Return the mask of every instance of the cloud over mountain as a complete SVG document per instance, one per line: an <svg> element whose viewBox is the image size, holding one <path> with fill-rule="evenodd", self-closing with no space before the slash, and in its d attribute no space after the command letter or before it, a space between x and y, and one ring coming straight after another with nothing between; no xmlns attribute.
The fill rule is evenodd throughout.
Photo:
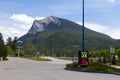
<svg viewBox="0 0 120 80"><path fill-rule="evenodd" d="M120 34L119 36L120 32L120 29L118 28L111 28L107 26L96 23L88 22L86 22L85 24L85 28L86 27L90 29L98 32L107 34L111 36L112 38L116 39L120 39ZM79 24L83 24L81 22L77 22Z"/></svg>
<svg viewBox="0 0 120 80"><path fill-rule="evenodd" d="M4 39L6 40L6 38L11 37L15 37L15 36L19 37L25 34L30 28L34 20L39 20L45 18L43 17L39 17L35 16L37 17L32 17L25 14L14 14L8 18L11 20L13 21L11 22L13 22L11 26L15 26L14 27L10 27L6 28L6 26L1 26L0 24L0 29L2 34L3 34Z"/></svg>
<svg viewBox="0 0 120 80"><path fill-rule="evenodd" d="M15 21L16 22L24 24L31 24L35 19L38 20L45 18L43 17L36 17L34 18L25 14L14 14L9 18Z"/></svg>

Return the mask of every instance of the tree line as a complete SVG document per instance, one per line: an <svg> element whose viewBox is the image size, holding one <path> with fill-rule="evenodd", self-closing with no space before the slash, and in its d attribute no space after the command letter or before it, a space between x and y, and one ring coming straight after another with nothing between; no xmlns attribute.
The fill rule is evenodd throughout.
<svg viewBox="0 0 120 80"><path fill-rule="evenodd" d="M4 42L3 37L1 32L0 35L0 60L4 60L2 61L7 60L9 60L7 58L8 54L10 56L16 55L15 54L17 51L17 36L16 38L15 36L13 41L11 37L10 36L7 40L7 42Z"/></svg>
<svg viewBox="0 0 120 80"><path fill-rule="evenodd" d="M2 35L2 33L0 33L0 60L7 60L7 56L18 56L18 51L21 57L22 56L26 56L24 55L31 56L35 55L36 49L34 45L32 43L28 42L24 47L20 44L19 43L19 39L16 37L13 38L13 39L10 37L8 37L5 43ZM19 51L20 48L20 53Z"/></svg>

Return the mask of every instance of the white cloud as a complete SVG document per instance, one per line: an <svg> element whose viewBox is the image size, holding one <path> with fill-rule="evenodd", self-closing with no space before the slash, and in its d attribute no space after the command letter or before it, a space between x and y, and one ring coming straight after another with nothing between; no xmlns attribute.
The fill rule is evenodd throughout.
<svg viewBox="0 0 120 80"><path fill-rule="evenodd" d="M9 28L11 27L7 28L4 26L0 26L0 31L3 35L4 41L5 39L5 42L8 37L15 37L16 36L19 37L25 33L21 30L14 28ZM13 36L13 35L14 35L14 36Z"/></svg>
<svg viewBox="0 0 120 80"><path fill-rule="evenodd" d="M37 20L40 20L46 18L44 17L38 17L38 16L33 19Z"/></svg>
<svg viewBox="0 0 120 80"><path fill-rule="evenodd" d="M96 23L92 23L88 22L89 23L85 23L85 27L86 27L92 30L102 33L106 34L110 36L115 39L120 39L120 27L119 29L115 28L113 28L106 26L101 25ZM79 21L78 24L81 24Z"/></svg>
<svg viewBox="0 0 120 80"><path fill-rule="evenodd" d="M37 20L44 19L44 17L38 17L38 16L34 18L25 14L14 14L9 18L11 19L18 23L26 24L30 24L36 19Z"/></svg>
<svg viewBox="0 0 120 80"><path fill-rule="evenodd" d="M108 31L108 33L111 37L116 39L120 39L120 29L110 29L110 31Z"/></svg>
<svg viewBox="0 0 120 80"><path fill-rule="evenodd" d="M109 3L120 3L120 0L108 0Z"/></svg>
<svg viewBox="0 0 120 80"><path fill-rule="evenodd" d="M93 30L94 30L98 32L104 31L108 29L108 27L97 24L93 23L86 23L85 26L90 29Z"/></svg>
<svg viewBox="0 0 120 80"><path fill-rule="evenodd" d="M1 26L0 24L0 33L4 34L3 35L4 41L5 39L5 42L8 37L13 37L11 38L15 37L19 37L27 33L27 32L30 28L31 27L34 20L40 20L44 18L45 17L36 17L34 18L25 14L13 14L10 18L12 21L13 19L13 26L15 27L11 27Z"/></svg>
<svg viewBox="0 0 120 80"><path fill-rule="evenodd" d="M114 3L116 1L114 0L108 0L109 3Z"/></svg>
<svg viewBox="0 0 120 80"><path fill-rule="evenodd" d="M27 30L31 28L29 27L31 27L34 20L40 20L44 18L45 17L36 17L34 18L25 14L14 14L9 18L12 19L14 21L13 25L20 28L21 29L26 29Z"/></svg>
<svg viewBox="0 0 120 80"><path fill-rule="evenodd" d="M31 24L33 22L34 18L31 17L24 14L14 14L9 18L15 21L16 22L18 22L24 24L22 23L27 24Z"/></svg>

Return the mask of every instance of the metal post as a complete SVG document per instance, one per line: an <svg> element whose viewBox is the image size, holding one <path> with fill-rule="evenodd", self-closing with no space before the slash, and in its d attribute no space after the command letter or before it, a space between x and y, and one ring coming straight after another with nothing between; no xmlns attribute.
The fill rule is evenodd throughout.
<svg viewBox="0 0 120 80"><path fill-rule="evenodd" d="M85 47L84 46L84 0L82 0L82 50L83 52Z"/></svg>
<svg viewBox="0 0 120 80"><path fill-rule="evenodd" d="M18 57L20 57L20 49L22 48L21 45L22 41L17 41L17 45L18 51Z"/></svg>
<svg viewBox="0 0 120 80"><path fill-rule="evenodd" d="M20 57L20 46L18 49L18 57Z"/></svg>
<svg viewBox="0 0 120 80"><path fill-rule="evenodd" d="M110 58L110 67L112 64L113 58L114 56L115 48L111 46L110 49L110 55L111 53Z"/></svg>

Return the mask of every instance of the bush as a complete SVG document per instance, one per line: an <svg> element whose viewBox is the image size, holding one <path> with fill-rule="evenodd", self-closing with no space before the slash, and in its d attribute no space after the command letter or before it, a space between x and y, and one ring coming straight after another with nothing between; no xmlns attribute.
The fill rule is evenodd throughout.
<svg viewBox="0 0 120 80"><path fill-rule="evenodd" d="M120 60L117 60L116 63L116 65L120 66Z"/></svg>
<svg viewBox="0 0 120 80"><path fill-rule="evenodd" d="M8 58L4 57L2 57L3 62L4 61L8 60Z"/></svg>
<svg viewBox="0 0 120 80"><path fill-rule="evenodd" d="M66 68L73 69L77 68L79 64L77 63L71 63L73 64L68 64L67 63Z"/></svg>
<svg viewBox="0 0 120 80"><path fill-rule="evenodd" d="M112 64L115 65L116 65L116 63L115 54L113 57Z"/></svg>
<svg viewBox="0 0 120 80"><path fill-rule="evenodd" d="M67 63L66 68L79 71L83 71L94 72L106 72L119 73L120 75L120 69L119 69L112 67L109 66L101 63L93 63L89 65L86 67L81 67L77 64L79 63L71 63L73 64L68 64Z"/></svg>

